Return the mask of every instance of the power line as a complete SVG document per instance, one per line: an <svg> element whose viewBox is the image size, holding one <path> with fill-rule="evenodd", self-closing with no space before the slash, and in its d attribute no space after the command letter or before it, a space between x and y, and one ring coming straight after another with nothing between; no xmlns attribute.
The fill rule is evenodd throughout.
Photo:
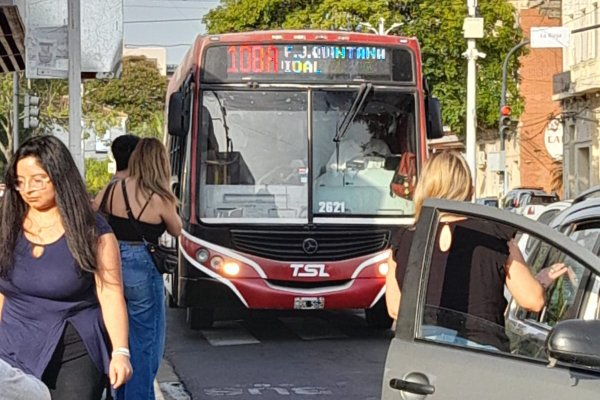
<svg viewBox="0 0 600 400"><path fill-rule="evenodd" d="M124 7L131 8L147 8L168 9L172 8L183 9L191 9L198 10L209 9L212 7L208 6L201 6L195 7L191 6L182 6L166 5L162 6L156 5L124 5Z"/></svg>
<svg viewBox="0 0 600 400"><path fill-rule="evenodd" d="M192 21L201 22L202 17L198 17L200 18L192 18L172 19L150 20L139 20L123 21L124 24L135 24L154 23L160 23L181 22L190 22Z"/></svg>
<svg viewBox="0 0 600 400"><path fill-rule="evenodd" d="M125 44L125 48L132 47L130 48L145 47L166 47L164 48L172 47L176 47L191 46L191 44L189 43L169 44L155 44L149 43L147 44Z"/></svg>

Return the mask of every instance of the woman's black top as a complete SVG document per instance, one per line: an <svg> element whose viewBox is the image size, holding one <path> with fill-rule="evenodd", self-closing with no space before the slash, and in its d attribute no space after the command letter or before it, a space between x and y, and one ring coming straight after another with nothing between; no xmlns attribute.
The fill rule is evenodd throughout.
<svg viewBox="0 0 600 400"><path fill-rule="evenodd" d="M427 291L424 324L440 326L455 330L460 337L482 344L493 346L503 351L508 351L509 342L504 330L504 313L507 303L503 293L506 275L505 266L509 253L508 242L514 235L514 230L495 223L474 219L464 219L447 224L452 234L451 247L446 251L441 251L439 244L440 228L435 240ZM403 282L414 233L414 229L408 229L398 237L395 254L396 267L396 276L400 289Z"/></svg>
<svg viewBox="0 0 600 400"><path fill-rule="evenodd" d="M117 239L121 241L142 242L142 236L132 226L133 221L128 218L124 218L110 214L108 216L108 222L112 229ZM153 243L158 243L158 238L166 231L166 224L162 222L158 224L154 224L143 222L138 219L137 221L139 228L143 233L146 240Z"/></svg>

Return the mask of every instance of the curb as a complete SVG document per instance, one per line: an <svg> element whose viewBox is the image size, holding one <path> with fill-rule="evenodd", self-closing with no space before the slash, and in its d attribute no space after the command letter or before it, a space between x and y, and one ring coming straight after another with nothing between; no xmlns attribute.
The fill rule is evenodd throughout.
<svg viewBox="0 0 600 400"><path fill-rule="evenodd" d="M171 364L165 359L163 359L154 383L155 387L155 400L191 400L191 397L175 372Z"/></svg>
<svg viewBox="0 0 600 400"><path fill-rule="evenodd" d="M163 395L157 380L154 380L154 384L155 400L165 400L165 398Z"/></svg>

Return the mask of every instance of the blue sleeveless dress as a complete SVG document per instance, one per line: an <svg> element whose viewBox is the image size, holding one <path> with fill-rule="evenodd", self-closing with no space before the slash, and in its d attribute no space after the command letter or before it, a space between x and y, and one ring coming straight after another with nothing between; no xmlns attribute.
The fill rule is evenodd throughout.
<svg viewBox="0 0 600 400"><path fill-rule="evenodd" d="M108 373L109 359L108 342L95 289L94 274L80 270L69 249L64 235L55 242L44 246L44 253L38 258L32 257L32 245L21 232L18 238L15 249L14 265L7 278L0 278L0 291L5 297L0 325L0 358L20 369L41 379L68 322L77 330L91 358L99 370ZM96 215L96 225L100 236L113 231L102 216Z"/></svg>

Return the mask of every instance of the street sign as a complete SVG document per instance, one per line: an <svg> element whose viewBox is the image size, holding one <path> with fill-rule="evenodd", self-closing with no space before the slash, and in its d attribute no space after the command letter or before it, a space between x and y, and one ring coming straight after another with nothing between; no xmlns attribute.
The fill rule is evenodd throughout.
<svg viewBox="0 0 600 400"><path fill-rule="evenodd" d="M549 122L545 130L544 135L544 141L546 149L551 157L556 160L562 159L563 155L563 126L559 119L553 119L549 121Z"/></svg>
<svg viewBox="0 0 600 400"><path fill-rule="evenodd" d="M532 27L530 33L530 48L565 48L569 46L570 34L570 29L566 27Z"/></svg>

